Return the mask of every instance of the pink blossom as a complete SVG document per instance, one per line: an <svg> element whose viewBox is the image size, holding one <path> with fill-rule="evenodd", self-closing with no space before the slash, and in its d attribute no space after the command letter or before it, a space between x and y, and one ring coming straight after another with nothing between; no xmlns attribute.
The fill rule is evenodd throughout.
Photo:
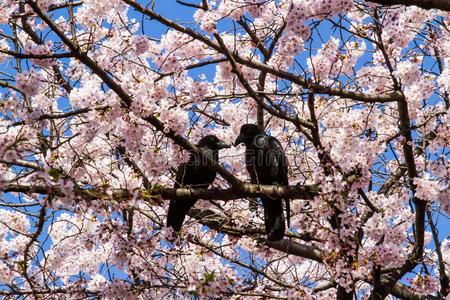
<svg viewBox="0 0 450 300"><path fill-rule="evenodd" d="M140 55L146 52L149 48L149 42L146 36L133 36L132 41L134 49L136 53L136 55Z"/></svg>
<svg viewBox="0 0 450 300"><path fill-rule="evenodd" d="M418 65L413 63L410 61L403 61L398 64L397 68L393 73L394 76L396 76L401 79L402 83L406 85L411 85L414 83L419 79L420 75L420 70Z"/></svg>
<svg viewBox="0 0 450 300"><path fill-rule="evenodd" d="M51 49L53 45L52 41L47 43L40 45L36 45L33 43L28 43L24 48L25 53L28 53L38 55L49 55L53 54ZM53 59L49 58L45 58L47 59L31 59L30 61L34 64L39 66L42 68L48 68L52 67L55 63Z"/></svg>
<svg viewBox="0 0 450 300"><path fill-rule="evenodd" d="M8 55L1 52L3 50L9 50L9 46L6 40L4 39L0 39L0 64L4 63L5 61L8 57Z"/></svg>
<svg viewBox="0 0 450 300"><path fill-rule="evenodd" d="M28 71L21 73L18 74L16 78L16 84L17 88L26 94L27 96L31 97L36 95L39 94L41 86L41 76L39 72L35 69L34 70L33 68Z"/></svg>

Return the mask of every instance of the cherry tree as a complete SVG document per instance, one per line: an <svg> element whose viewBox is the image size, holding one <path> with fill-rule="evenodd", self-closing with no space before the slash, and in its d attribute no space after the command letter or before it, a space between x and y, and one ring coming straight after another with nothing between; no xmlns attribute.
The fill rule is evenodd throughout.
<svg viewBox="0 0 450 300"><path fill-rule="evenodd" d="M357 0L271 0L169 1L172 18L160 11L160 1L107 0L33 0L16 1L0 1L0 94L2 110L0 124L0 273L1 295L12 298L78 299L82 298L115 299L214 298L249 299L268 298L291 299L442 299L449 296L450 239L446 237L450 207L449 177L450 7L449 0ZM207 162L219 174L211 189L172 188L177 166L188 159L190 151L203 155L194 143L209 133L232 143L245 123L255 123L283 143L289 163L289 186L251 185L245 167L244 146L222 150L219 163ZM267 241L261 205L255 204L260 195L290 198L291 226L282 241ZM171 241L171 230L164 226L169 198L202 200L190 212L177 241Z"/></svg>

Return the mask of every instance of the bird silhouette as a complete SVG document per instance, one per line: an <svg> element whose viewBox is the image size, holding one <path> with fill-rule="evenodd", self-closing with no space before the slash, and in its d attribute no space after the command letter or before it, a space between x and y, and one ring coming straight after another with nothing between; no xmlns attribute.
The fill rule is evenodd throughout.
<svg viewBox="0 0 450 300"><path fill-rule="evenodd" d="M288 185L288 163L282 146L277 139L268 135L256 125L250 124L246 124L241 127L239 135L234 144L236 146L244 142L246 149L246 167L251 179L251 184L275 185L273 184ZM275 241L283 238L285 231L285 223L282 205L282 199L275 199L264 196L260 198L264 207L265 225L268 240ZM290 213L289 200L286 199L287 221L289 227L289 217Z"/></svg>
<svg viewBox="0 0 450 300"><path fill-rule="evenodd" d="M186 187L199 188L206 188L215 181L216 171L208 167L205 159L200 157L197 153L191 152L189 160L185 163L180 164L178 167L174 188ZM171 199L169 206L167 217L167 227L171 227L175 233L179 233L187 213L192 206L196 203L197 199ZM217 162L219 157L218 150L225 148L230 148L231 146L213 135L208 135L201 139L196 146L203 151L203 155Z"/></svg>

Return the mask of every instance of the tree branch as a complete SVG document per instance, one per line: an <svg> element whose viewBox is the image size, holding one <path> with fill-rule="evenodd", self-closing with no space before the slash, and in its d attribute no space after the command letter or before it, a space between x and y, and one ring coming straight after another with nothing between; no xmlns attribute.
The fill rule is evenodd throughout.
<svg viewBox="0 0 450 300"><path fill-rule="evenodd" d="M215 200L231 200L252 197L266 196L276 198L282 198L286 197L292 199L312 200L319 192L318 186L314 185L307 185L303 186L299 185L293 186L269 185L260 185L243 183L241 190L232 188L224 189L215 188L211 189L187 188L169 188L146 190L141 190L141 196L146 199L153 196L159 196L167 200L175 198L187 200L192 199ZM74 190L75 195L81 197L86 201L101 199L108 199L123 200L131 198L132 192L125 189L112 189L113 193L110 197L104 188L92 188L88 189L76 188ZM63 197L64 193L56 186L39 186L35 185L31 186L23 185L8 185L0 188L0 191L7 192L18 192L28 194L38 193L39 194L52 194Z"/></svg>
<svg viewBox="0 0 450 300"><path fill-rule="evenodd" d="M371 2L379 4L386 6L399 5L412 6L416 6L425 9L437 9L450 12L450 1L446 0L372 0L368 1Z"/></svg>
<svg viewBox="0 0 450 300"><path fill-rule="evenodd" d="M13 51L6 50L0 49L0 53L2 53L21 59L52 59L68 58L73 57L73 54L69 53L55 53L41 54L25 53L21 53Z"/></svg>

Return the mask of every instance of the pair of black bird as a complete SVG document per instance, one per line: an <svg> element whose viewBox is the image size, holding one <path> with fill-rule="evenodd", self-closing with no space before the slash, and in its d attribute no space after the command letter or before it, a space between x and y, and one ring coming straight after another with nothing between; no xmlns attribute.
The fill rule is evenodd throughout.
<svg viewBox="0 0 450 300"><path fill-rule="evenodd" d="M287 160L280 142L275 138L268 135L256 125L250 124L244 124L240 130L240 134L237 138L234 145L237 146L243 142L246 147L246 168L250 175L252 184L259 184L270 185L275 184L288 185L288 167ZM216 171L210 169L204 161L200 159L198 155L192 153L188 162L179 165L177 172L176 181L174 187L176 188L189 186L195 188L207 188L214 180L216 176ZM284 238L285 226L282 204L282 199L271 199L268 197L260 197L264 208L266 234L267 232L268 240L275 241ZM194 205L197 200L172 199L170 202L167 219L167 226L172 228L175 232L179 232L188 210ZM218 162L218 150L225 148L230 148L230 145L212 135L208 135L200 140L197 147L203 150L203 153ZM286 206L289 226L289 203L286 198Z"/></svg>

